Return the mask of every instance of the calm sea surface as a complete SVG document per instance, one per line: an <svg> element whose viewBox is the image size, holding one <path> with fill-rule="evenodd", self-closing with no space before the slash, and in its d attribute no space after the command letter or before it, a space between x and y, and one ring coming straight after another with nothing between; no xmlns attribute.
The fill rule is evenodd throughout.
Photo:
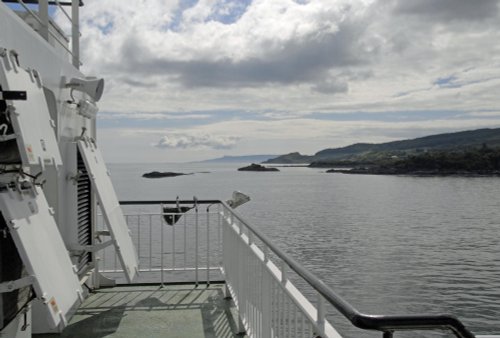
<svg viewBox="0 0 500 338"><path fill-rule="evenodd" d="M139 200L150 199L191 199L194 195L200 199L228 199L234 190L239 190L249 195L252 200L238 209L239 213L270 237L282 249L308 268L360 311L371 314L450 313L456 315L476 334L500 334L500 178L410 177L328 174L322 169L298 168L281 168L278 173L237 172L238 164L164 164L110 164L109 168L119 199ZM333 318L334 324L345 337L382 337L378 332L364 333L350 327L343 319ZM158 179L144 179L140 175L151 170L191 172L195 175ZM428 334L405 333L394 337L436 337Z"/></svg>

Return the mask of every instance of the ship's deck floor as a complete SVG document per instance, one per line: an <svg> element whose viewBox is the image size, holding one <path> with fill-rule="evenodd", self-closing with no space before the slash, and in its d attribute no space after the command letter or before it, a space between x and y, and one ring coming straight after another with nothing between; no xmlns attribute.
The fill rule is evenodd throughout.
<svg viewBox="0 0 500 338"><path fill-rule="evenodd" d="M76 313L65 330L61 335L36 335L37 338L46 337L154 337L173 337L207 338L244 337L236 334L237 323L235 321L234 307L231 300L225 299L223 292L224 284L213 284L208 286L201 284L197 287L193 284L182 284L180 285L166 285L162 287L155 285L120 286L101 289L90 295Z"/></svg>

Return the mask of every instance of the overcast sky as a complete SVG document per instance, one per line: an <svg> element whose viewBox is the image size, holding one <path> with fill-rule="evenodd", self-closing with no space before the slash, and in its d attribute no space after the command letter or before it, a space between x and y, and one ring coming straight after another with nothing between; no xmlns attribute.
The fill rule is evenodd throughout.
<svg viewBox="0 0 500 338"><path fill-rule="evenodd" d="M292 0L192 0L180 1L158 0L136 1L110 0L86 0L81 12L83 70L85 74L106 78L105 94L99 103L98 142L108 162L178 162L208 159L224 155L279 154L297 151L308 155L325 148L343 146L358 142L381 142L445 132L500 126L500 29L499 0L382 0L378 1Z"/></svg>

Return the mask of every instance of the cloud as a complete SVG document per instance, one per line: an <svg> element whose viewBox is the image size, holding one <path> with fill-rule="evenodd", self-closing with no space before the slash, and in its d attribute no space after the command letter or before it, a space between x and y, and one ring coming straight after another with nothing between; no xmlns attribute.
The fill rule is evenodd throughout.
<svg viewBox="0 0 500 338"><path fill-rule="evenodd" d="M497 0L482 0L478 1L462 0L420 0L416 1L398 0L394 12L403 14L423 16L424 17L442 21L457 20L482 20L496 17L498 14L499 8Z"/></svg>
<svg viewBox="0 0 500 338"><path fill-rule="evenodd" d="M182 114L160 113L153 113L138 112L134 113L106 113L98 115L99 120L194 120L207 119L211 118L211 115L207 114L194 113L190 114Z"/></svg>
<svg viewBox="0 0 500 338"><path fill-rule="evenodd" d="M151 0L139 2L87 0L81 10L83 74L104 77L106 81L104 96L100 103L99 127L117 130L121 128L149 128L155 132L140 140L145 148L162 155L161 145L178 147L168 153L189 151L190 155L218 151L210 144L234 144L232 149L252 153L252 147L266 150L272 142L277 142L285 152L303 149L319 149L332 137L328 147L366 139L362 131L369 131L368 140L387 140L396 134L414 136L415 126L407 127L395 121L406 121L405 111L420 112L424 118L414 118L430 133L448 128L487 127L487 113L500 108L500 53L496 41L500 41L499 1L439 0L272 0ZM335 129L345 127L342 121L328 122L318 118L322 115L343 114L353 134L332 134ZM217 142L195 135L227 135L228 129L242 139ZM434 112L453 112L440 120ZM318 121L301 121L306 116L316 116ZM465 118L469 112L478 112L475 118ZM167 129L169 138L159 142ZM379 127L375 121L395 127ZM200 144L195 148L181 148L190 144ZM186 136L183 141L175 142L177 136ZM62 15L57 22L64 26ZM367 117L361 121L358 114Z"/></svg>
<svg viewBox="0 0 500 338"><path fill-rule="evenodd" d="M341 82L334 79L330 79L319 82L313 85L311 89L320 93L327 94L340 93L344 93L348 91L348 86L347 82Z"/></svg>
<svg viewBox="0 0 500 338"><path fill-rule="evenodd" d="M421 109L420 101L437 102L440 86L428 87L437 79L444 79L452 74L461 80L460 85L483 80L486 73L492 78L500 76L500 63L494 42L500 39L500 21L498 17L498 1L440 0L392 1L358 0L263 1L202 0L196 1L152 0L147 3L128 4L117 0L98 1L88 0L81 13L83 69L86 74L106 77L107 85L101 108L108 111L135 112L247 109L301 112L318 110L327 105L331 111L358 111L363 107L384 105L391 109L396 98L410 109ZM472 108L477 102L470 89L461 88L461 103ZM493 109L499 104L496 100L480 103ZM334 105L329 98L333 93L336 98ZM398 93L415 93L415 95L398 95ZM462 71L473 69L466 76ZM472 21L465 25L460 20Z"/></svg>
<svg viewBox="0 0 500 338"><path fill-rule="evenodd" d="M142 77L161 74L186 88L207 87L231 88L236 87L254 87L270 84L286 85L303 83L312 84L313 89L327 89L325 84L336 82L329 78L328 70L368 63L376 48L362 38L366 26L359 23L356 14L348 15L353 10L349 7L317 6L307 10L300 10L304 5L294 4L284 1L287 5L277 6L270 3L257 1L239 21L237 27L212 22L203 24L203 29L209 31L210 35L198 31L200 24L193 25L190 30L165 36L178 43L172 42L170 48L184 50L184 55L171 55L157 45L147 44L140 31L132 31L122 42L121 49L122 61L111 65L116 71L131 74L138 74ZM180 38L192 39L193 43L200 50L194 51L184 44L180 45ZM345 92L345 85L329 85L327 90L330 94L336 91ZM266 30L262 28L254 29L254 25L265 26ZM291 24L278 24L290 20ZM258 20L257 15L262 15L262 19Z"/></svg>
<svg viewBox="0 0 500 338"><path fill-rule="evenodd" d="M192 148L198 148L202 147L216 149L230 149L236 144L239 139L238 137L230 136L197 135L181 134L170 134L170 135L161 137L159 141L152 146L159 148L179 148L183 149Z"/></svg>

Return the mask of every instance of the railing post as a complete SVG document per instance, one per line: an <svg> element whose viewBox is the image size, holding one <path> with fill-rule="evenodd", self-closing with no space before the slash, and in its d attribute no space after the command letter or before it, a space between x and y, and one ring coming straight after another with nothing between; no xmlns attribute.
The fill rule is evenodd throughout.
<svg viewBox="0 0 500 338"><path fill-rule="evenodd" d="M140 262L141 254L141 218L139 214L137 217L137 221L138 239L138 244L137 251L139 270L141 266Z"/></svg>
<svg viewBox="0 0 500 338"><path fill-rule="evenodd" d="M150 272L152 269L152 215L149 215L149 262ZM160 217L161 219L161 214Z"/></svg>
<svg viewBox="0 0 500 338"><path fill-rule="evenodd" d="M93 280L93 284L94 288L99 289L100 287L100 280L99 276L100 272L100 260L101 258L99 256L95 255L94 268Z"/></svg>
<svg viewBox="0 0 500 338"><path fill-rule="evenodd" d="M195 285L198 286L199 282L199 278L198 273L199 273L198 268L198 264L199 256L198 258L199 253L198 252L199 240L198 236L199 236L198 230L199 232L198 215L198 209L196 206L195 211Z"/></svg>
<svg viewBox="0 0 500 338"><path fill-rule="evenodd" d="M325 301L324 297L320 294L318 292L317 305L317 320L316 325L319 331L318 333L321 337L322 336L324 335L325 327Z"/></svg>
<svg viewBox="0 0 500 338"><path fill-rule="evenodd" d="M207 235L207 264L206 269L207 267L206 277L207 281L206 282L207 286L210 285L210 213L208 208L207 210L207 225L206 229Z"/></svg>
<svg viewBox="0 0 500 338"><path fill-rule="evenodd" d="M80 0L72 0L72 13L71 17L72 29L72 61L74 66L78 69L80 68L80 45L79 41L80 37L79 26L79 6Z"/></svg>
<svg viewBox="0 0 500 338"><path fill-rule="evenodd" d="M175 224L171 227L172 235L172 271L175 271L176 269L176 244L175 246L176 241L176 237L175 232L176 232L175 227L176 229Z"/></svg>
<svg viewBox="0 0 500 338"><path fill-rule="evenodd" d="M231 269L231 273L233 274L232 287L235 294L235 300L237 303L238 320L237 327L237 332L240 334L245 333L245 329L243 319L246 315L246 306L247 298L245 286L245 275L247 271L243 247L244 243L239 233L231 235L233 236L234 240L232 245L235 251L231 254L234 255L235 259L230 258L233 263ZM231 221L238 221L233 219L231 212ZM232 233L232 228L229 232Z"/></svg>
<svg viewBox="0 0 500 338"><path fill-rule="evenodd" d="M160 256L161 267L160 271L161 277L161 287L165 286L164 285L164 230L163 213L164 213L163 209L163 205L161 205L160 222L160 250L161 258Z"/></svg>
<svg viewBox="0 0 500 338"><path fill-rule="evenodd" d="M282 262L281 267L281 282L283 285L286 284L287 280L287 272L286 267L287 269L287 264L284 262Z"/></svg>
<svg viewBox="0 0 500 338"><path fill-rule="evenodd" d="M222 251L223 250L222 246L221 233L223 230L222 231L221 212L221 205L220 202L217 206L217 220L218 224L217 229L218 249L219 257L218 258L219 267L221 267L223 266Z"/></svg>
<svg viewBox="0 0 500 338"><path fill-rule="evenodd" d="M272 302L272 282L271 277L267 271L267 267L263 266L261 267L262 275L261 279L262 287L262 337L272 337L272 315L273 311Z"/></svg>
<svg viewBox="0 0 500 338"><path fill-rule="evenodd" d="M187 270L187 218L185 215L184 219L183 236L183 249L184 253L183 256L183 260L184 270Z"/></svg>

